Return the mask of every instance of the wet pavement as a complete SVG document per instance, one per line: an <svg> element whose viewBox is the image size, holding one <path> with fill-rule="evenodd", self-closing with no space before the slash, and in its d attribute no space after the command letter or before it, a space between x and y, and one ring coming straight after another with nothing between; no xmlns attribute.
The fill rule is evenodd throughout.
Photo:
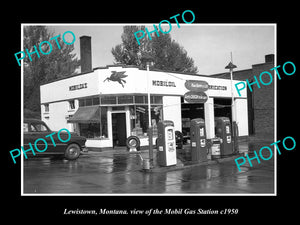
<svg viewBox="0 0 300 225"><path fill-rule="evenodd" d="M141 151L141 155L137 153L130 153L123 149L100 152L94 151L90 151L81 155L79 159L75 161L68 161L63 159L45 158L31 158L24 161L24 185L24 194L136 194L241 194L274 194L274 157L267 161L261 161L260 165L253 159L253 168L247 163L240 167L243 171L239 172L234 160L237 156L203 165L194 165L184 166L184 159L178 159L177 167L156 169L151 172L146 172L142 170L142 158L148 157L148 150ZM260 142L258 143L244 143L240 144L240 152L247 152L251 156L252 150L258 150L263 146L268 145L268 143Z"/></svg>

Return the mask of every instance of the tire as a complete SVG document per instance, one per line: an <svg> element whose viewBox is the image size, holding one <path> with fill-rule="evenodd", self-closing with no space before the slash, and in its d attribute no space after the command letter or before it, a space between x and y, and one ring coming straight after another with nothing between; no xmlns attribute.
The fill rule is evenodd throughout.
<svg viewBox="0 0 300 225"><path fill-rule="evenodd" d="M79 145L74 143L69 145L68 145L65 151L65 158L69 160L75 160L79 157L81 150Z"/></svg>
<svg viewBox="0 0 300 225"><path fill-rule="evenodd" d="M138 137L136 136L131 136L127 138L126 142L127 150L131 149L129 148L131 147L135 147L137 150L138 152L140 149L140 141Z"/></svg>

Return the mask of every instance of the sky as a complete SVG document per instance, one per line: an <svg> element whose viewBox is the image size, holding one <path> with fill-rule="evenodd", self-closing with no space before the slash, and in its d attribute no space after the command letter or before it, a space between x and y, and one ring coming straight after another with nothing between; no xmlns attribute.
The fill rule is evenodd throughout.
<svg viewBox="0 0 300 225"><path fill-rule="evenodd" d="M225 66L229 63L231 59L230 54L232 51L233 63L237 66L237 70L249 69L254 64L264 63L266 54L275 54L276 34L276 28L274 24L184 24L180 24L180 29L175 22L172 26L170 33L172 38L185 48L189 56L193 58L195 64L198 68L198 74L205 75L209 75L226 72ZM51 25L47 24L49 30L55 34L62 34L67 31L72 31L76 37L74 52L80 57L79 37L84 35L91 36L92 42L92 68L114 64L114 58L111 53L111 49L121 42L121 37L124 25L146 25L151 32L153 24L75 24L55 24ZM162 26L165 30L169 30L168 24L166 27Z"/></svg>

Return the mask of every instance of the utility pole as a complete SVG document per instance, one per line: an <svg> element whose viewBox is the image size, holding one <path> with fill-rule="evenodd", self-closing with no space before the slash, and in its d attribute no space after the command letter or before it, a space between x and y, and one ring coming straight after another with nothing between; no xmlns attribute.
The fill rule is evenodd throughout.
<svg viewBox="0 0 300 225"><path fill-rule="evenodd" d="M233 88L233 69L237 68L237 66L233 64L232 56L232 52L230 53L231 55L231 60L227 66L226 65L225 69L229 69L230 73L231 87L231 101L232 99L231 106L231 117L232 129L231 133L233 134L234 126L234 122L236 114L235 113L234 99ZM234 139L234 143L233 148L234 148L233 150L235 151L235 148L234 147L236 143L235 143L237 139L235 138L237 137L233 137Z"/></svg>

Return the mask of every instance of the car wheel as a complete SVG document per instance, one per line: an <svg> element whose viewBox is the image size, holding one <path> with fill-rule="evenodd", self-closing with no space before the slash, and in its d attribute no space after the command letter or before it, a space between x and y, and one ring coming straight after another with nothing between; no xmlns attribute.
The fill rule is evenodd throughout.
<svg viewBox="0 0 300 225"><path fill-rule="evenodd" d="M69 160L74 160L78 158L80 154L81 148L80 150L80 146L74 143L69 145L68 145L66 150L65 153L65 158Z"/></svg>

